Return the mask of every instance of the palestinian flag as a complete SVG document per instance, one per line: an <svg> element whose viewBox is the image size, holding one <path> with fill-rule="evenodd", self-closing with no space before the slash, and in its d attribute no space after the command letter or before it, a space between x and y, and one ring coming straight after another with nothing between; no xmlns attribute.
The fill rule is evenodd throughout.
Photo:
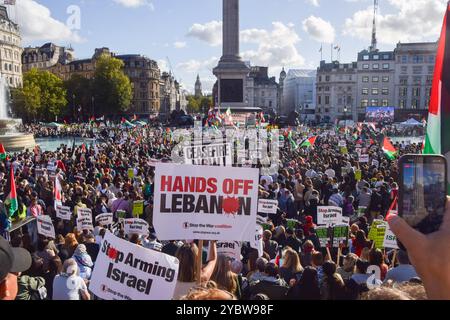
<svg viewBox="0 0 450 320"><path fill-rule="evenodd" d="M292 149L294 150L298 149L298 145L296 141L293 139L292 135L292 131L289 131L288 138L289 141Z"/></svg>
<svg viewBox="0 0 450 320"><path fill-rule="evenodd" d="M15 181L13 165L11 163L10 168L9 189L10 190L7 190L6 194L8 194L6 201L7 202L9 202L9 216L11 217L18 209L18 202L17 198ZM8 187L8 182L7 185Z"/></svg>
<svg viewBox="0 0 450 320"><path fill-rule="evenodd" d="M63 199L62 189L59 178L59 174L58 174L55 179L54 187L53 191L54 197L54 199L55 209L57 205L62 205Z"/></svg>
<svg viewBox="0 0 450 320"><path fill-rule="evenodd" d="M436 58L435 68L430 101L428 122L424 150L423 154L438 154L445 155L450 161L450 71L450 2L447 6L447 11L444 20L438 47ZM447 191L450 195L450 184Z"/></svg>
<svg viewBox="0 0 450 320"><path fill-rule="evenodd" d="M0 144L0 160L5 160L6 158L6 152L4 148L3 144Z"/></svg>
<svg viewBox="0 0 450 320"><path fill-rule="evenodd" d="M396 158L397 152L397 151L390 141L386 136L383 141L382 149L388 159L393 160Z"/></svg>
<svg viewBox="0 0 450 320"><path fill-rule="evenodd" d="M305 140L300 146L301 147L313 147L315 144L317 137L318 136L315 136Z"/></svg>

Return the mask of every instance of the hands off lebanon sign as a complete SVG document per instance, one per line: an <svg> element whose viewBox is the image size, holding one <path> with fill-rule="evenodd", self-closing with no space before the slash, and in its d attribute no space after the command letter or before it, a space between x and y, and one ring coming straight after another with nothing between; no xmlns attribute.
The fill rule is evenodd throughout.
<svg viewBox="0 0 450 320"><path fill-rule="evenodd" d="M166 164L160 164L156 165L155 178L154 225L159 240L186 239L218 240L253 241L255 233L256 215L258 204L258 180L259 174L258 169L227 167L219 169L212 166L197 166Z"/></svg>
<svg viewBox="0 0 450 320"><path fill-rule="evenodd" d="M179 261L174 257L136 245L116 237L108 231L102 242L100 250L93 272L90 283L89 288L94 294L102 299L109 300L170 300L173 296L177 280L179 265Z"/></svg>

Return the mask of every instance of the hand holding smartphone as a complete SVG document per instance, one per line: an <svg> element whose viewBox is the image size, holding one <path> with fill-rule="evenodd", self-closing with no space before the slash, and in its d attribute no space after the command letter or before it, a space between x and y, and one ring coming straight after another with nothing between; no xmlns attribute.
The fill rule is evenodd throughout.
<svg viewBox="0 0 450 320"><path fill-rule="evenodd" d="M403 218L409 225L424 234L432 233L438 230L442 223L446 205L447 183L447 162L445 157L438 155L405 155L399 159L400 175L400 182L398 208L399 216ZM399 242L399 246L404 249L403 245Z"/></svg>

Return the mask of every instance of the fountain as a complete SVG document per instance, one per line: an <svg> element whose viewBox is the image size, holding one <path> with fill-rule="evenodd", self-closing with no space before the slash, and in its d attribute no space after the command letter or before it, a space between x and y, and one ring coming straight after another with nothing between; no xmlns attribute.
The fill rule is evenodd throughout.
<svg viewBox="0 0 450 320"><path fill-rule="evenodd" d="M4 147L7 152L17 152L22 151L26 149L33 149L36 144L33 134L24 134L19 132L18 128L22 123L22 119L14 119L9 117L9 105L8 100L9 94L8 85L5 78L0 75L0 142Z"/></svg>

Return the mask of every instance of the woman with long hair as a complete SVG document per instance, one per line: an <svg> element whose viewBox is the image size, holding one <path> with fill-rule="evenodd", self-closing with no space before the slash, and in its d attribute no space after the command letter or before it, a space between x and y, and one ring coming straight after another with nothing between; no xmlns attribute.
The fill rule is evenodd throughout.
<svg viewBox="0 0 450 320"><path fill-rule="evenodd" d="M360 257L363 249L365 248L369 248L371 247L371 243L366 237L366 235L364 231L362 230L358 230L354 239L352 239L352 246L354 249L354 253L359 257Z"/></svg>
<svg viewBox="0 0 450 320"><path fill-rule="evenodd" d="M78 245L78 242L74 233L68 233L65 238L63 247L67 250L67 253L69 257L72 256L76 249Z"/></svg>
<svg viewBox="0 0 450 320"><path fill-rule="evenodd" d="M296 280L300 278L302 271L303 273L303 268L300 262L300 259L297 253L291 248L287 248L284 252L283 257L283 264L279 270L280 276L287 282L285 283L290 283L291 278Z"/></svg>
<svg viewBox="0 0 450 320"><path fill-rule="evenodd" d="M219 289L225 290L233 294L238 297L240 297L240 291L238 277L231 269L231 259L223 254L218 255L214 270L211 276L211 280L214 281Z"/></svg>
<svg viewBox="0 0 450 320"><path fill-rule="evenodd" d="M178 249L175 255L179 262L179 269L177 282L174 295L174 299L178 300L183 296L187 294L192 287L194 287L200 283L202 284L209 281L214 270L217 259L217 250L215 242L210 242L209 249L209 260L206 265L202 266L200 276L198 273L198 255L200 254L197 245L194 243L186 243Z"/></svg>
<svg viewBox="0 0 450 320"><path fill-rule="evenodd" d="M379 249L375 249L375 248L370 250L369 255L369 261L370 265L374 265L379 267L381 271L381 281L384 281L385 278L388 270L388 266L387 266L384 261L383 252Z"/></svg>
<svg viewBox="0 0 450 320"><path fill-rule="evenodd" d="M290 300L320 300L321 298L318 277L317 271L315 268L308 266L304 270L300 279L288 292L287 297Z"/></svg>
<svg viewBox="0 0 450 320"><path fill-rule="evenodd" d="M335 263L331 261L328 261L323 264L323 271L324 277L320 287L322 300L340 300L344 299L345 287L344 281L340 275L336 272L337 268Z"/></svg>

